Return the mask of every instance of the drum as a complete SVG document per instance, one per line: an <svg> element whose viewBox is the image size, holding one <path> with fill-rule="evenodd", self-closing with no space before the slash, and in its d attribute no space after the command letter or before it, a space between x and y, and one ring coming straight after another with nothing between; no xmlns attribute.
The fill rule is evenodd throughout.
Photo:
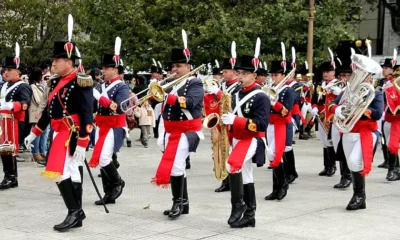
<svg viewBox="0 0 400 240"><path fill-rule="evenodd" d="M15 131L14 118L12 114L4 113L0 113L0 155L11 155L15 152L16 148L15 141Z"/></svg>

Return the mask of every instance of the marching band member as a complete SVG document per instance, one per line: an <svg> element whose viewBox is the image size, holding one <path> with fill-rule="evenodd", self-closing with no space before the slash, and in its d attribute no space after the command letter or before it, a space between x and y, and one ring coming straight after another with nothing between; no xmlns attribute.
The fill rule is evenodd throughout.
<svg viewBox="0 0 400 240"><path fill-rule="evenodd" d="M377 143L378 135L378 126L377 122L383 114L384 108L383 94L379 91L376 91L368 94L374 94L373 99L359 120L355 123L354 127L347 132L343 133L343 147L349 169L350 167L353 183L353 196L346 209L351 210L366 209L365 182L365 177L371 171L374 152L374 147ZM348 107L346 104L342 105L338 105L340 102L343 94L331 102L331 103L328 109L330 113L335 115L338 118L344 120L346 116L343 116L343 106ZM359 72L364 73L364 71L357 69L357 62L363 61L363 58L368 58L361 55L354 55L352 58L355 64L355 72L352 74L356 74ZM364 82L370 84L373 90L373 84L371 75L370 74ZM349 106L352 107L361 107L359 106ZM396 147L398 149L398 141ZM349 93L352 94L359 94L357 93Z"/></svg>
<svg viewBox="0 0 400 240"><path fill-rule="evenodd" d="M313 99L313 105L312 114L317 117L322 113L325 115L323 119L321 119L318 132L320 136L320 140L323 144L324 168L319 174L319 176L331 176L335 174L336 170L336 159L334 145L333 140L332 142L333 137L337 135L339 136L339 133L337 132L332 133L332 125L331 121L333 116L328 110L329 103L333 101L341 92L341 88L336 84L338 80L335 77L335 71L336 67L332 52L330 50L331 56L331 62L324 62L321 64L320 69L323 73L323 80L321 87L316 90Z"/></svg>
<svg viewBox="0 0 400 240"><path fill-rule="evenodd" d="M313 73L309 73L309 70L307 61L305 61L304 65L299 72L300 72L301 76L301 78L300 83L301 83L303 87L300 101L301 105L301 112L304 117L306 117L307 113L311 113L312 109L311 101L314 90L314 86L311 80L311 77L315 75ZM299 133L299 139L300 139L306 140L313 136L311 134L311 129L314 123L310 120L307 124L303 124L300 126ZM304 135L304 131L305 132L309 135L308 136Z"/></svg>
<svg viewBox="0 0 400 240"><path fill-rule="evenodd" d="M170 182L173 198L173 204L170 210L164 211L164 215L168 215L171 218L176 218L183 214L189 214L189 207L187 185L186 173L185 169L186 165L185 161L190 152L195 152L200 140L204 138L201 131L202 125L201 119L202 115L203 101L204 91L202 81L190 75L172 88L168 93L164 102L162 114L163 123L165 134L160 133L160 137L164 140L157 143L163 143L164 152L155 176L152 180L153 183L160 187L167 186ZM173 48L171 54L172 73L176 73L175 77L179 78L191 72L191 66L192 62L190 52L187 46L187 41L186 32L182 30L184 49L178 48Z"/></svg>
<svg viewBox="0 0 400 240"><path fill-rule="evenodd" d="M218 60L215 60L215 65L212 69L212 74L213 78L217 80L219 84L222 76L222 75Z"/></svg>
<svg viewBox="0 0 400 240"><path fill-rule="evenodd" d="M270 102L267 96L255 82L257 68L259 59L260 39L258 38L254 57L245 55L241 56L240 65L236 67L241 85L241 90L233 95L232 100L233 113L223 114L221 118L224 124L231 125L232 141L232 150L228 158L227 163L231 192L231 198L232 210L228 222L232 228L255 227L255 221L256 201L253 174L253 162L259 166L263 166L265 162L265 153L266 147L265 138L265 134L268 125L270 106Z"/></svg>
<svg viewBox="0 0 400 240"><path fill-rule="evenodd" d="M294 103L295 95L293 88L289 87L288 85L284 84L278 92L276 97L271 102L270 120L267 131L267 139L269 148L272 150L272 154L267 155L270 161L270 165L273 169L273 189L272 193L265 197L265 200L281 200L286 197L289 186L285 174L284 163L282 163L282 157L285 158L284 154L285 150L289 153L292 149L292 144L293 136L291 111ZM282 49L283 61L275 60L271 62L271 71L273 83L272 87L282 85L282 83L288 76L291 69L291 63L286 61L284 54L284 46L282 43ZM294 164L294 157L286 159L286 161L289 169L288 172L295 173Z"/></svg>
<svg viewBox="0 0 400 240"><path fill-rule="evenodd" d="M68 41L56 41L54 44L52 70L56 75L48 82L49 92L47 105L41 117L29 136L25 138L25 145L28 147L35 138L41 134L46 127L50 124L54 131L53 136L53 140L48 153L48 160L45 171L41 174L47 178L57 181L57 186L68 210L68 214L65 220L60 224L54 226L54 230L63 231L76 227L82 227L82 221L86 217L82 207L82 191L81 174L79 168L85 158L85 154L89 141L89 135L93 129L93 92L92 88L93 82L92 78L88 76L76 75L77 70L74 67L74 61L79 58L76 51L76 44L71 42L72 24L72 16L69 14L68 25L69 33Z"/></svg>
<svg viewBox="0 0 400 240"><path fill-rule="evenodd" d="M2 138L6 139L16 146L15 147L14 151L7 154L1 155L3 166L4 178L0 185L0 189L6 189L18 187L18 180L17 163L15 155L18 153L18 136L18 121L25 121L25 113L29 106L32 94L33 94L31 87L20 79L23 68L20 62L20 49L18 44L16 42L15 57L5 57L2 67L6 69L3 75L4 84L1 88L0 103L0 114L3 121L4 121L0 127ZM1 142L0 144L8 144L5 142ZM14 121L11 118L13 115Z"/></svg>
<svg viewBox="0 0 400 240"><path fill-rule="evenodd" d="M397 51L395 48L394 53L393 59L387 58L384 59L381 65L383 78L376 82L375 86L377 90L385 91L386 86L390 86L393 81L393 73L397 58ZM381 142L382 149L384 160L384 162L377 166L380 168L388 168L389 166L389 155L387 141L388 136L386 134L384 128L385 121L384 119L386 114L384 114L383 118L380 122L380 127L382 135Z"/></svg>
<svg viewBox="0 0 400 240"><path fill-rule="evenodd" d="M96 131L96 141L92 157L89 163L90 167L94 168L100 165L100 172L102 180L103 188L105 194L103 200L105 204L113 203L122 193L125 183L121 178L115 165L113 159L113 155L117 153L123 144L125 135L126 115L121 108L121 102L129 98L129 89L127 85L118 78L118 68L121 67L120 54L121 39L117 36L115 44L115 54L104 54L102 62L103 68L104 83L101 86L101 91L93 90L94 98L97 100L96 109L97 114L95 120L97 126ZM94 202L97 205L102 205L102 201L100 200Z"/></svg>
<svg viewBox="0 0 400 240"><path fill-rule="evenodd" d="M260 86L265 86L267 84L267 80L268 72L266 63L264 61L264 66L260 61L259 67L257 71L256 83Z"/></svg>

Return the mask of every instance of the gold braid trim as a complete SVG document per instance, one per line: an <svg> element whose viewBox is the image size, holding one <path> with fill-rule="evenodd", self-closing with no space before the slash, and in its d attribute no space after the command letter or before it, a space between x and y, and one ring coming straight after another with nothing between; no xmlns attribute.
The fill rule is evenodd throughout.
<svg viewBox="0 0 400 240"><path fill-rule="evenodd" d="M93 81L92 77L88 75L78 74L77 77L77 82L80 87L92 87L93 85Z"/></svg>
<svg viewBox="0 0 400 240"><path fill-rule="evenodd" d="M44 171L40 173L40 175L48 179L52 180L56 180L61 178L61 173L57 172L48 171Z"/></svg>

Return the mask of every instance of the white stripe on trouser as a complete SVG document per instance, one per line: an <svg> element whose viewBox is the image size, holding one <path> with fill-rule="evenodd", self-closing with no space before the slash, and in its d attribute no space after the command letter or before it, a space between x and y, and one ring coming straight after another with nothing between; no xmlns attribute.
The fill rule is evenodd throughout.
<svg viewBox="0 0 400 240"><path fill-rule="evenodd" d="M324 146L324 148L333 146L334 145L330 142L332 141L328 141L328 137L324 130L323 130L321 125L320 127L321 122L319 122L319 127L318 134L321 142Z"/></svg>
<svg viewBox="0 0 400 240"><path fill-rule="evenodd" d="M267 144L270 151L267 151L267 157L270 162L271 162L274 160L276 151L275 142L274 126L273 124L269 124L267 130Z"/></svg>
<svg viewBox="0 0 400 240"><path fill-rule="evenodd" d="M104 167L110 164L112 160L112 156L114 151L114 131L111 129L110 129L106 136L103 147L101 151L99 162L100 167ZM95 140L96 144L99 138L99 133L100 129L99 126L96 130Z"/></svg>
<svg viewBox="0 0 400 240"><path fill-rule="evenodd" d="M363 157L361 145L360 133L346 133L344 134L343 135L343 148L348 165L349 169L354 172L358 172L363 170L364 166L363 161ZM376 141L376 135L373 133L371 133L373 137L373 146L375 145Z"/></svg>
<svg viewBox="0 0 400 240"><path fill-rule="evenodd" d="M187 138L185 134L183 133L182 132L181 137L178 146L173 165L171 173L171 176L180 176L184 175L186 178L186 159L189 155L189 143ZM165 136L165 146L167 146L170 133L166 133Z"/></svg>
<svg viewBox="0 0 400 240"><path fill-rule="evenodd" d="M81 182L81 178L78 164L71 158L74 157L69 155L70 151L68 147L67 149L65 161L63 173L61 180L65 180L69 178L74 182ZM54 131L53 136L53 142L58 133Z"/></svg>
<svg viewBox="0 0 400 240"><path fill-rule="evenodd" d="M390 134L391 126L391 122L384 122L383 127L384 135L385 133L386 146L389 146L390 142Z"/></svg>
<svg viewBox="0 0 400 240"><path fill-rule="evenodd" d="M331 131L331 135L333 146L336 153L337 151L340 140L340 133L337 127L333 124L332 123Z"/></svg>
<svg viewBox="0 0 400 240"><path fill-rule="evenodd" d="M243 161L242 170L237 172L242 172L243 184L253 183L254 182L253 177L253 166L252 159L255 154L256 154L257 146L257 142L256 138L253 138L251 143L247 151L244 162ZM233 149L240 140L234 138L232 139ZM228 162L226 164L228 172L231 173L230 170L230 166Z"/></svg>
<svg viewBox="0 0 400 240"><path fill-rule="evenodd" d="M161 115L160 119L158 129L159 136L157 140L157 146L161 149L159 150L164 151L164 136L165 134L164 121Z"/></svg>

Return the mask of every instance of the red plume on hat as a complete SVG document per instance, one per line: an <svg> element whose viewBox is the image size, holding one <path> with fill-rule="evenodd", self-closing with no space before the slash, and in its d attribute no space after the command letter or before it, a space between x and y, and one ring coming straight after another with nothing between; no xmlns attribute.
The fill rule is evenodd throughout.
<svg viewBox="0 0 400 240"><path fill-rule="evenodd" d="M18 43L19 42L16 42L15 51L15 57L13 61L16 66L17 70L19 68L20 60L20 47Z"/></svg>
<svg viewBox="0 0 400 240"><path fill-rule="evenodd" d="M286 52L285 45L282 41L281 43L282 59L281 65L284 71L285 74L286 71Z"/></svg>
<svg viewBox="0 0 400 240"><path fill-rule="evenodd" d="M120 53L121 43L121 39L120 37L116 37L115 43L115 47L114 52L113 60L115 63L115 67L118 67L120 64Z"/></svg>
<svg viewBox="0 0 400 240"><path fill-rule="evenodd" d="M259 57L261 41L260 38L257 38L255 49L254 59L253 57L252 61L252 65L253 65L255 69L254 71L255 73L258 69L258 68L260 61L258 57Z"/></svg>
<svg viewBox="0 0 400 240"><path fill-rule="evenodd" d="M233 70L236 64L236 60L237 56L236 51L236 45L235 41L232 41L231 48L231 58L229 60L230 65L231 64Z"/></svg>
<svg viewBox="0 0 400 240"><path fill-rule="evenodd" d="M64 46L64 48L67 53L68 58L71 58L72 52L74 48L74 46L71 42L72 37L73 25L73 18L71 14L69 14L68 17L68 41Z"/></svg>
<svg viewBox="0 0 400 240"><path fill-rule="evenodd" d="M190 59L190 52L188 48L188 44L186 31L183 28L182 31L182 36L184 47L183 54L186 58L186 62L189 63Z"/></svg>

